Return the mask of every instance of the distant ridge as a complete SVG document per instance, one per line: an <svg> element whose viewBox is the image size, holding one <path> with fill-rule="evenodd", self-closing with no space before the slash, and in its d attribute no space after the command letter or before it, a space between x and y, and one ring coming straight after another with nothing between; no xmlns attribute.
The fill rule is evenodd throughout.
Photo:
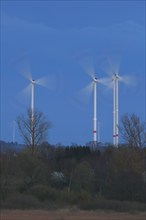
<svg viewBox="0 0 146 220"><path fill-rule="evenodd" d="M14 152L18 152L22 150L25 146L24 144L18 144L16 141L15 143L11 142L6 142L2 140L0 140L0 153L4 153L10 151Z"/></svg>

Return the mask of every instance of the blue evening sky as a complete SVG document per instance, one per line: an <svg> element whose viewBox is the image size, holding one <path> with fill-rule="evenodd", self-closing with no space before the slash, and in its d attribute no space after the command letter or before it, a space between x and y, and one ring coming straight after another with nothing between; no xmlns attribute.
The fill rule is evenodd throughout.
<svg viewBox="0 0 146 220"><path fill-rule="evenodd" d="M107 77L105 69L107 68L106 61L108 59L112 60L113 67L117 64L117 57L121 57L120 68L121 75L136 76L136 82L129 86L121 82L119 84L119 122L122 115L126 113L134 113L140 117L143 122L145 119L145 76L146 72L145 65L145 51L146 47L145 42L145 30L146 26L145 19L145 0L113 1L32 1L15 1L1 0L1 71L1 139L7 141L12 141L13 133L13 122L19 114L26 113L26 109L30 104L30 93L19 93L28 85L28 81L20 74L23 69L26 75L29 68L34 80L44 76L48 76L47 82L51 89L47 89L39 86L35 86L35 108L43 112L47 118L53 125L48 134L48 141L52 144L62 143L66 145L74 143L81 144L85 144L93 139L93 92L89 100L88 93L81 97L78 92L91 82L91 79L86 73L81 64L82 63L86 66L89 61L89 57L93 59L93 65L97 77ZM112 91L104 86L99 85L97 98L98 102L98 113L99 135L100 141L105 142L112 142ZM23 142L16 128L15 140L21 143Z"/></svg>

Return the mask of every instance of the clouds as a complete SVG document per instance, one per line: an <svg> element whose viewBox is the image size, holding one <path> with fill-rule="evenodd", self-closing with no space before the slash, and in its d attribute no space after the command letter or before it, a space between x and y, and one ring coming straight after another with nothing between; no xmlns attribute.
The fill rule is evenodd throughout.
<svg viewBox="0 0 146 220"><path fill-rule="evenodd" d="M145 30L144 26L132 21L127 21L120 23L116 23L109 26L99 27L92 27L77 28L59 29L51 28L46 25L42 23L37 23L29 22L29 20L24 20L17 17L12 17L3 13L2 12L1 18L1 22L2 38L9 49L9 44L11 47L15 47L16 52L20 53L21 50L24 50L28 53L35 54L39 53L43 53L52 59L58 60L63 59L65 60L72 59L80 52L89 51L94 54L99 54L106 53L114 48L119 48L119 50L125 50L125 53L129 53L130 49L133 55L137 49L140 53L144 52L143 48L145 43Z"/></svg>
<svg viewBox="0 0 146 220"><path fill-rule="evenodd" d="M144 37L145 27L135 22L130 20L120 23L115 23L109 26L99 27L95 27L89 26L81 28L60 29L52 28L42 23L37 23L29 22L28 20L24 20L17 17L12 17L2 12L1 17L1 26L7 28L7 29L11 27L23 30L24 31L28 31L31 33L36 32L44 34L49 34L52 36L54 36L70 38L74 37L74 38L78 37L83 39L93 37L101 38L104 37L106 38L112 36L112 37L121 36L140 37Z"/></svg>
<svg viewBox="0 0 146 220"><path fill-rule="evenodd" d="M41 24L36 23L33 23L26 20L21 19L17 17L12 17L2 12L1 15L1 25L8 28L11 27L22 29L30 31L44 31L42 32L48 31L52 32L56 33L56 30L52 28L48 28L48 27L40 23Z"/></svg>

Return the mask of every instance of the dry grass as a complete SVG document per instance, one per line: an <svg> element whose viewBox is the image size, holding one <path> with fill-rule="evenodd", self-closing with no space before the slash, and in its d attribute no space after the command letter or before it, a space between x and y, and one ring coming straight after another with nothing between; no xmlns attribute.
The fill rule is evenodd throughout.
<svg viewBox="0 0 146 220"><path fill-rule="evenodd" d="M83 211L75 209L70 210L66 209L62 209L62 210L51 211L35 210L25 210L27 211L21 210L1 210L0 219L1 220L146 220L146 212L140 213L121 213L115 212L93 211Z"/></svg>

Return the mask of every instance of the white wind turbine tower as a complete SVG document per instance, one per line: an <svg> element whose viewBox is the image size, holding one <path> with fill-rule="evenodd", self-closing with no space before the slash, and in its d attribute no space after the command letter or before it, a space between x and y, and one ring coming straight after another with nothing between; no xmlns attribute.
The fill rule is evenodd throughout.
<svg viewBox="0 0 146 220"><path fill-rule="evenodd" d="M111 62L109 62L109 65L108 70L106 67L106 71L111 78L111 83L109 83L109 87L112 87L113 91L113 145L116 147L118 147L119 141L119 87L119 81L124 83L125 84L129 85L130 84L135 84L135 79L132 75L131 77L126 75L122 76L119 75L119 64L117 63L116 65L112 66Z"/></svg>
<svg viewBox="0 0 146 220"><path fill-rule="evenodd" d="M128 84L132 84L136 83L133 81L135 81L134 77L126 76L127 75L121 76L117 73L113 73L112 79L113 83L113 145L116 147L118 147L119 141L119 87L118 89L119 85L118 86L119 82L123 82L125 84L130 85Z"/></svg>
<svg viewBox="0 0 146 220"><path fill-rule="evenodd" d="M102 84L106 86L107 86L108 81L109 83L109 78L97 78L95 75L93 65L89 59L89 56L88 58L83 64L83 62L81 63L83 67L87 74L91 77L92 81L92 82L87 85L82 91L84 93L86 92L88 96L90 96L93 90L93 141L95 147L98 141L99 143L99 130L97 128L97 83ZM98 138L97 136L98 133ZM99 126L99 123L98 124Z"/></svg>
<svg viewBox="0 0 146 220"><path fill-rule="evenodd" d="M113 145L117 147L118 147L118 137L119 139L118 129L119 125L118 124L118 82L120 78L119 78L118 74L113 74L112 78L113 84Z"/></svg>
<svg viewBox="0 0 146 220"><path fill-rule="evenodd" d="M92 79L93 81L92 85L93 83L93 91L94 95L93 110L94 108L93 115L94 115L93 120L93 140L95 147L96 145L96 143L99 142L99 127L98 128L98 133L97 130L97 83L99 83L105 85L106 85L107 81L107 79L106 78L102 78L98 79L94 76ZM98 139L97 136L97 132L98 134ZM98 125L99 126L99 122Z"/></svg>

